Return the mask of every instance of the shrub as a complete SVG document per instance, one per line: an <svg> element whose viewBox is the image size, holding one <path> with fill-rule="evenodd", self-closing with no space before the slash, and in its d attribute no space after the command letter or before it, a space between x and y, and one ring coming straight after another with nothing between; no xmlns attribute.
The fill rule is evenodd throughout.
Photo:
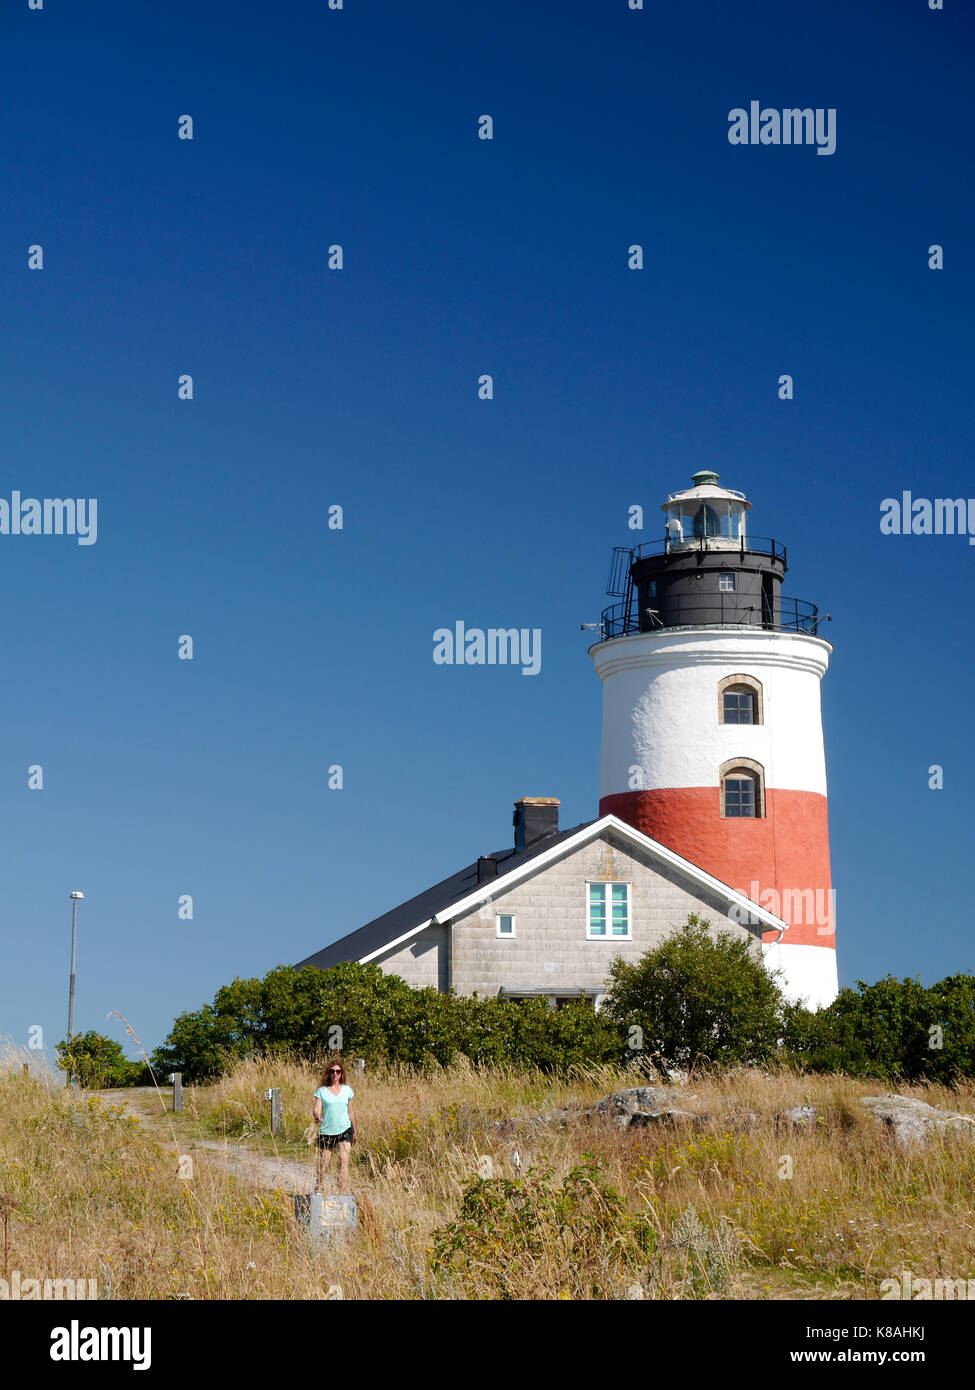
<svg viewBox="0 0 975 1390"><path fill-rule="evenodd" d="M629 1216L623 1196L609 1184L604 1174L587 1154L583 1158L558 1184L550 1170L529 1173L524 1180L472 1177L462 1192L458 1217L435 1231L429 1262L434 1274L457 1281L467 1295L512 1299L538 1296L539 1268L555 1270L561 1287L549 1293L572 1298L605 1297L607 1282L622 1281L638 1263L645 1264L657 1234L646 1218Z"/></svg>
<svg viewBox="0 0 975 1390"><path fill-rule="evenodd" d="M117 1088L148 1084L150 1079L145 1063L126 1059L121 1043L90 1030L83 1034L76 1035L69 1041L64 1039L56 1045L59 1066L87 1089Z"/></svg>
<svg viewBox="0 0 975 1390"><path fill-rule="evenodd" d="M626 1048L614 1024L580 1002L552 1011L543 1000L514 1001L449 995L430 987L415 990L377 965L346 962L325 971L279 966L260 979L238 979L217 991L212 1004L177 1018L168 1037L153 1055L153 1065L160 1071L181 1070L187 1082L206 1082L228 1070L234 1060L253 1055L289 1054L307 1061L335 1051L376 1062L402 1063L422 1070L447 1066L461 1054L477 1064L513 1063L551 1072L590 1062L620 1060Z"/></svg>
<svg viewBox="0 0 975 1390"><path fill-rule="evenodd" d="M916 979L897 980L890 976L870 986L859 980L856 989L844 989L830 1006L815 1013L795 1007L788 1011L784 1036L789 1062L806 1070L841 1071L853 1076L874 1076L892 1081L935 1081L950 1085L960 1076L975 1076L975 976L956 974L927 989Z"/></svg>
<svg viewBox="0 0 975 1390"><path fill-rule="evenodd" d="M751 941L723 930L712 937L709 923L692 914L684 926L632 965L618 957L610 967L606 1013L624 1030L636 1025L642 1030L642 1050L664 1066L690 1066L700 1062L719 1067L739 1064L760 1065L773 1059L782 1030L785 1004L777 982L751 950Z"/></svg>

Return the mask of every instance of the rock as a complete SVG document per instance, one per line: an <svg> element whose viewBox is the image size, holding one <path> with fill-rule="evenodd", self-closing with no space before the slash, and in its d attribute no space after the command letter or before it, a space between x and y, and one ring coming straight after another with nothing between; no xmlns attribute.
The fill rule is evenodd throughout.
<svg viewBox="0 0 975 1390"><path fill-rule="evenodd" d="M703 1123L708 1117L676 1109L666 1109L655 1111L635 1111L627 1117L619 1117L626 1120L622 1127L646 1127L664 1124L681 1123L691 1122L696 1124Z"/></svg>
<svg viewBox="0 0 975 1390"><path fill-rule="evenodd" d="M675 1102L690 1098L664 1087L644 1086L624 1089L613 1093L586 1109L553 1111L533 1116L509 1118L493 1122L492 1128L503 1137L515 1134L527 1127L557 1124L564 1125L573 1122L609 1119L616 1127L626 1129L633 1123L645 1125L661 1120L700 1119L675 1106Z"/></svg>
<svg viewBox="0 0 975 1390"><path fill-rule="evenodd" d="M930 1138L954 1131L975 1139L975 1116L939 1109L915 1098L889 1093L884 1095L859 1098L859 1103L890 1130L897 1143L904 1147L912 1147Z"/></svg>
<svg viewBox="0 0 975 1390"><path fill-rule="evenodd" d="M651 1086L624 1089L613 1093L597 1103L587 1112L591 1115L602 1115L606 1114L616 1117L631 1115L637 1112L656 1112L672 1107L676 1101L686 1099L668 1088Z"/></svg>
<svg viewBox="0 0 975 1390"><path fill-rule="evenodd" d="M791 1126L796 1129L802 1129L815 1123L818 1117L818 1112L815 1106L801 1105L775 1115L776 1125Z"/></svg>

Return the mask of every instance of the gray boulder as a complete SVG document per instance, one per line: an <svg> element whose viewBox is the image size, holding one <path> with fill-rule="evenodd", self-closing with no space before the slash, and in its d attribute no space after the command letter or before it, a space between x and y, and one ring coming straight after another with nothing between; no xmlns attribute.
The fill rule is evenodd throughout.
<svg viewBox="0 0 975 1390"><path fill-rule="evenodd" d="M860 1098L859 1103L888 1128L896 1142L903 1147L913 1147L931 1138L957 1131L975 1140L975 1116L939 1109L917 1099L892 1093L883 1095Z"/></svg>
<svg viewBox="0 0 975 1390"><path fill-rule="evenodd" d="M653 1127L665 1125L687 1123L700 1124L706 1117L689 1112L672 1108L653 1111L635 1111L620 1121L621 1127Z"/></svg>
<svg viewBox="0 0 975 1390"><path fill-rule="evenodd" d="M801 1130L815 1123L818 1117L818 1112L815 1106L801 1105L789 1109L776 1115L776 1123L780 1126L790 1126L795 1129Z"/></svg>

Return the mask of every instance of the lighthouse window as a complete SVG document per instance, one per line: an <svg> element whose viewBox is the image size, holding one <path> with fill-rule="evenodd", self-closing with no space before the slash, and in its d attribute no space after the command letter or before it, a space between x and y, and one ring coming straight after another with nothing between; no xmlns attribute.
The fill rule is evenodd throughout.
<svg viewBox="0 0 975 1390"><path fill-rule="evenodd" d="M721 798L721 816L729 818L761 818L765 815L764 800L764 773L760 764L750 759L735 759L723 765L720 772Z"/></svg>
<svg viewBox="0 0 975 1390"><path fill-rule="evenodd" d="M753 724L757 722L757 702L755 692L747 688L733 687L724 691L723 696L723 722L727 724Z"/></svg>
<svg viewBox="0 0 975 1390"><path fill-rule="evenodd" d="M630 885L625 883L588 883L587 888L588 929L587 933L588 939L630 939Z"/></svg>
<svg viewBox="0 0 975 1390"><path fill-rule="evenodd" d="M720 520L714 509L705 503L700 506L694 516L692 530L695 538L702 538L720 535L721 527Z"/></svg>
<svg viewBox="0 0 975 1390"><path fill-rule="evenodd" d="M730 511L729 513L722 515L721 521L722 527L722 535L731 539L739 539L739 514L735 511Z"/></svg>
<svg viewBox="0 0 975 1390"><path fill-rule="evenodd" d="M748 773L725 777L725 817L755 817L757 813L757 779Z"/></svg>
<svg viewBox="0 0 975 1390"><path fill-rule="evenodd" d="M730 573L719 575L719 590L723 592L734 592L736 587L735 575Z"/></svg>
<svg viewBox="0 0 975 1390"><path fill-rule="evenodd" d="M736 673L719 680L717 687L718 699L718 722L725 724L764 724L762 683L755 677L745 673Z"/></svg>

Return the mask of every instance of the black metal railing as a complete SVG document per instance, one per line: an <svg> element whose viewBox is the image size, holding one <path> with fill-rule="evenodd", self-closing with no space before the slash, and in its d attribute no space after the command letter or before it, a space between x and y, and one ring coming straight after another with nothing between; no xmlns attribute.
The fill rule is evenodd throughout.
<svg viewBox="0 0 975 1390"><path fill-rule="evenodd" d="M601 627L603 640L639 632L651 632L674 628L726 626L799 633L816 636L821 619L816 605L807 601L781 596L770 606L761 595L751 596L720 592L706 595L668 595L652 601L646 612L641 615L635 599L608 607L602 612Z"/></svg>
<svg viewBox="0 0 975 1390"><path fill-rule="evenodd" d="M775 539L748 535L735 538L714 535L710 536L688 536L681 540L668 537L663 540L646 542L630 550L631 563L644 557L672 553L686 554L695 550L731 553L737 552L743 556L748 552L769 556L787 566L787 547Z"/></svg>

